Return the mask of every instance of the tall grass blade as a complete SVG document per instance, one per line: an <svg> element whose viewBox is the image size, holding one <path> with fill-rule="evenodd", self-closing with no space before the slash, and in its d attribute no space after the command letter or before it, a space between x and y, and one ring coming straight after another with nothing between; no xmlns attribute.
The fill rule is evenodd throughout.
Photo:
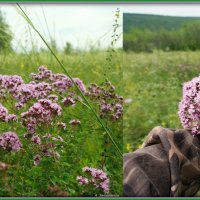
<svg viewBox="0 0 200 200"><path fill-rule="evenodd" d="M64 72L70 79L72 81L76 88L79 92L81 96L91 111L94 115L96 119L105 131L106 133L109 137L116 149L118 153L122 156L122 153L118 146L114 140L112 136L112 134L111 130L106 127L98 115L88 101L85 96L80 89L66 69L65 67L56 55L53 50L42 35L34 25L31 20L26 13L18 3L16 3L19 9L21 15L28 23L34 30L39 36L41 39L45 44L49 50L60 66Z"/></svg>

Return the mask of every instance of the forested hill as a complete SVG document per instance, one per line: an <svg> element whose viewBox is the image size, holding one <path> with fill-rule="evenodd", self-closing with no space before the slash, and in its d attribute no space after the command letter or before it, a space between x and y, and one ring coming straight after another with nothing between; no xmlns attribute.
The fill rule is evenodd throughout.
<svg viewBox="0 0 200 200"><path fill-rule="evenodd" d="M145 29L156 30L160 29L175 30L181 27L184 23L189 21L200 20L200 17L182 17L166 16L160 15L144 14L140 14L124 13L123 16L123 24L124 32L128 32L129 31L133 28Z"/></svg>

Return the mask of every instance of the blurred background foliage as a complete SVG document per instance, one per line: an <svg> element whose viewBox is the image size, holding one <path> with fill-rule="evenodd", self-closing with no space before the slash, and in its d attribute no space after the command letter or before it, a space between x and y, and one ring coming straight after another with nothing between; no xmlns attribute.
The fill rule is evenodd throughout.
<svg viewBox="0 0 200 200"><path fill-rule="evenodd" d="M124 26L124 50L123 59L124 95L125 101L124 106L125 110L124 117L124 152L130 152L140 147L148 133L156 126L162 126L168 128L182 128L178 115L178 105L182 97L182 84L190 80L194 77L199 75L200 69L200 40L199 36L200 28L200 22L197 18L193 19L191 18L173 17L130 14L124 14L123 24Z"/></svg>
<svg viewBox="0 0 200 200"><path fill-rule="evenodd" d="M176 51L199 50L200 48L199 31L200 33L200 18L171 17L155 15L146 15L124 14L124 39L123 46L125 51L144 52L142 51L149 52L153 52L154 49L157 49L165 51ZM136 22L134 20L131 27L131 20L129 19L133 19L136 18ZM138 22L140 18L141 23Z"/></svg>

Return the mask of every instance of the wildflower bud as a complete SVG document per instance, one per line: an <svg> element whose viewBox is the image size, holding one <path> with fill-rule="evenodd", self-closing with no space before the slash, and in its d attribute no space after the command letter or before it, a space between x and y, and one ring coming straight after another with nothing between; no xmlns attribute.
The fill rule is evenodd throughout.
<svg viewBox="0 0 200 200"><path fill-rule="evenodd" d="M72 97L65 97L62 101L65 106L74 106L76 102L75 101Z"/></svg>
<svg viewBox="0 0 200 200"><path fill-rule="evenodd" d="M31 141L35 143L36 144L40 145L41 144L41 140L39 136L33 136L31 139Z"/></svg>
<svg viewBox="0 0 200 200"><path fill-rule="evenodd" d="M69 122L72 126L76 126L81 124L80 120L76 119L74 119Z"/></svg>
<svg viewBox="0 0 200 200"><path fill-rule="evenodd" d="M6 132L1 135L0 136L0 148L10 151L19 151L21 149L22 145L16 133L14 132Z"/></svg>
<svg viewBox="0 0 200 200"><path fill-rule="evenodd" d="M5 163L1 162L0 163L0 171L4 171L7 170L8 167Z"/></svg>
<svg viewBox="0 0 200 200"><path fill-rule="evenodd" d="M35 166L39 165L39 164L41 160L41 157L38 153L35 157L34 155L34 165L37 165Z"/></svg>
<svg viewBox="0 0 200 200"><path fill-rule="evenodd" d="M61 128L65 130L66 128L66 123L60 122L57 123L57 124L59 128Z"/></svg>

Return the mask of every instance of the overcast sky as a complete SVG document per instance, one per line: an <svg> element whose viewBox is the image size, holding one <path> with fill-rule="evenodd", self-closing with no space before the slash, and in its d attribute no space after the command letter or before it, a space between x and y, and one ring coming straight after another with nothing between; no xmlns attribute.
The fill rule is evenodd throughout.
<svg viewBox="0 0 200 200"><path fill-rule="evenodd" d="M155 14L175 16L200 16L200 4L191 5L193 4L137 4L131 3L133 4L29 4L23 5L27 12L27 13L35 25L46 38L54 37L60 49L62 48L67 41L73 44L73 46L84 49L91 45L97 46L99 41L101 46L102 47L106 47L110 44L113 22L116 9L120 8L121 12L149 14ZM0 8L5 15L7 23L9 24L14 35L13 46L16 48L20 49L22 44L27 49L31 46L31 42L37 43L38 46L43 46L43 44L33 31L30 33L27 23L17 11L15 4L1 4ZM122 32L122 14L120 20L119 34ZM122 37L118 42L117 47L122 46Z"/></svg>
<svg viewBox="0 0 200 200"><path fill-rule="evenodd" d="M124 12L132 13L149 14L155 14L173 16L200 16L200 3L198 4L188 4L190 3L184 4L166 4L162 3L164 4L131 4L127 5L127 4L122 6Z"/></svg>
<svg viewBox="0 0 200 200"><path fill-rule="evenodd" d="M91 45L98 45L98 42L100 42L101 47L106 47L110 44L112 31L112 26L114 22L115 17L114 16L117 9L117 5L99 5L61 4L37 4L33 5L23 5L23 8L25 8L28 15L39 30L46 38L50 38L50 36L56 39L56 42L61 49L67 41L73 44L73 46L84 49ZM8 5L1 5L1 9L5 15L6 21L10 25L11 29L14 34L14 38L13 45L16 47L21 45L18 44L22 44L27 47L31 47L31 40L34 40L39 46L43 46L41 41L32 30L31 36L30 31L27 24L23 18L18 12L16 6L12 4ZM120 26L118 33L122 33L122 14L119 20ZM122 46L122 37L118 42L117 46Z"/></svg>

